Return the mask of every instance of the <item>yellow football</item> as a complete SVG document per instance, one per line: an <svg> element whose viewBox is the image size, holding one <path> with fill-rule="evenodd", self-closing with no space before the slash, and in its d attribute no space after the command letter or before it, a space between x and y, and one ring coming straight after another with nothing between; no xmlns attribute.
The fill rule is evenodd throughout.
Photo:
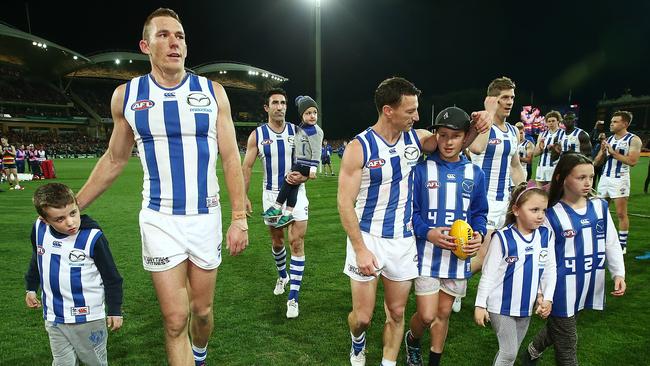
<svg viewBox="0 0 650 366"><path fill-rule="evenodd" d="M473 236L473 230L469 224L463 220L459 219L454 221L451 227L449 234L450 236L454 237L455 243L457 244L456 248L452 251L459 259L464 260L470 256L464 252L463 248L467 243Z"/></svg>

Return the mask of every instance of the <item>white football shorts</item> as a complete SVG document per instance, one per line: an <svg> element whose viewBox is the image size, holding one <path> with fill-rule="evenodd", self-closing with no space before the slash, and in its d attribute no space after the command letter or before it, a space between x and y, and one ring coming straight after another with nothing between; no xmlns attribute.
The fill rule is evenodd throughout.
<svg viewBox="0 0 650 366"><path fill-rule="evenodd" d="M394 239L377 237L365 232L361 232L362 237L365 245L376 256L379 267L376 272L377 276L382 275L388 279L394 281L402 281L411 280L418 277L417 258L417 251L415 237L400 238ZM362 274L357 266L356 255L349 238L347 238L346 259L344 273L354 280L364 282L373 280L376 276L367 276Z"/></svg>

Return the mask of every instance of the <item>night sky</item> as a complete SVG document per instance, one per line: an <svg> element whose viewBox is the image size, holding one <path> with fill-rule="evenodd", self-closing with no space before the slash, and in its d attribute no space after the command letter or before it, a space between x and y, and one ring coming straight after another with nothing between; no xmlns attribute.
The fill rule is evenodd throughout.
<svg viewBox="0 0 650 366"><path fill-rule="evenodd" d="M633 95L650 95L650 1L567 1L554 5L544 2L385 0L322 0L323 78L323 118L326 137L335 138L352 136L376 120L372 97L377 84L386 77L397 75L413 81L423 92L420 102L421 128L430 124L432 103L438 111L452 103L471 111L481 106L486 86L494 77L509 75L517 84L516 112L533 98L534 105L557 106L573 103L580 104L581 128L592 128L596 104L602 96L619 97L628 87ZM160 6L171 7L179 13L187 35L188 49L187 66L226 60L247 63L290 78L284 86L291 99L300 93L315 96L313 2L308 0L256 0L175 2L88 2L88 8L48 3L28 3L32 33L84 54L117 49L137 52L143 21L150 12ZM2 5L1 20L24 31L28 30L25 3L17 1ZM291 104L287 120L297 120L296 108ZM510 121L514 123L519 114L515 112Z"/></svg>

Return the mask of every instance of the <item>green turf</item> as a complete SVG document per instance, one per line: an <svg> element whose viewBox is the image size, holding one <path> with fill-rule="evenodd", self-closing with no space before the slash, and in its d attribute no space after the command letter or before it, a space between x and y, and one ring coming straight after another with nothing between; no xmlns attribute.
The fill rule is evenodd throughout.
<svg viewBox="0 0 650 366"><path fill-rule="evenodd" d="M211 338L208 365L346 365L350 343L346 317L351 307L349 283L342 271L345 254L345 237L336 209L337 178L321 176L308 184L308 196L310 200L310 218L306 241L306 267L301 294L300 317L294 320L285 319L286 296L273 296L276 273L270 251L270 240L260 218L261 170L257 165L252 179L251 196L255 213L249 225L250 246L240 258L225 255L219 274L215 299L215 330ZM139 161L133 158L117 183L87 210L103 227L124 280L124 328L110 337L108 345L109 359L112 365L166 365L160 313L149 275L142 268L137 220L141 199L142 174ZM650 219L632 216L629 251L626 257L628 293L622 298L607 297L608 305L605 312L585 311L578 318L579 358L582 365L649 365L650 314L648 310L650 262L638 262L633 257L650 249ZM50 350L40 311L27 309L24 303L23 275L30 257L29 232L35 216L30 200L35 188L42 182L25 182L25 191L0 193L2 212L2 264L0 271L0 313L4 316L0 326L0 365L45 365L51 362ZM497 348L497 340L491 328L480 328L473 323L473 304L478 278L470 280L468 295L460 313L452 315L443 365L490 365ZM76 191L81 187L95 163L94 159L56 160L58 181L68 184ZM649 215L650 197L641 192L649 159L643 157L632 173L632 193L629 211ZM379 298L373 324L368 333L368 365L378 365L381 359L381 327L385 318ZM533 319L524 345L544 323L537 318ZM221 175L223 212L230 213L224 181ZM539 365L554 365L553 354L550 350ZM408 318L415 310L412 296L407 311ZM404 364L403 350L397 364Z"/></svg>

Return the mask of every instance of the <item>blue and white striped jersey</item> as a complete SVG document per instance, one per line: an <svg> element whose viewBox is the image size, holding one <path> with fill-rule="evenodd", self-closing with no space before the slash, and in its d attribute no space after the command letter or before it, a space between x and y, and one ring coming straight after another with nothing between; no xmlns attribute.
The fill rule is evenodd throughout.
<svg viewBox="0 0 650 366"><path fill-rule="evenodd" d="M487 194L488 201L507 201L509 197L510 173L510 165L513 155L517 153L517 147L519 143L519 136L518 131L513 125L505 122L506 132L495 125L492 126L489 132L488 143L485 151L481 154L470 154L472 162L482 168L485 175Z"/></svg>
<svg viewBox="0 0 650 366"><path fill-rule="evenodd" d="M488 203L485 193L485 181L484 174L481 168L471 163L462 154L460 162L448 162L441 159L438 152L433 152L427 160L418 164L415 171L414 190L414 211L413 215L418 253L418 263L419 275L428 277L460 279L469 278L471 274L470 268L471 258L462 261L448 249L443 249L426 240L429 229L437 227L451 226L456 219L466 220L474 230L485 235L488 209Z"/></svg>
<svg viewBox="0 0 650 366"><path fill-rule="evenodd" d="M526 158L528 154L527 153L527 147L533 143L529 140L525 139L518 145L518 151L517 149L520 159L520 163L524 171L526 171L528 164L522 161L521 158Z"/></svg>
<svg viewBox="0 0 650 366"><path fill-rule="evenodd" d="M566 131L564 137L561 143L563 152L576 152L581 153L580 146L579 135L585 131L579 128L575 127L573 131L567 134Z"/></svg>
<svg viewBox="0 0 650 366"><path fill-rule="evenodd" d="M258 156L262 162L263 170L263 189L270 191L279 191L282 185L286 175L291 169L293 158L296 130L296 126L286 121L282 132L275 132L268 123L257 127L255 131L258 151Z"/></svg>
<svg viewBox="0 0 650 366"><path fill-rule="evenodd" d="M355 207L361 231L383 238L399 238L412 236L412 195L413 173L415 167L421 154L420 142L414 129L402 133L396 144L390 145L370 127L363 132L356 136L363 149L363 165L360 188Z"/></svg>
<svg viewBox="0 0 650 366"><path fill-rule="evenodd" d="M615 228L609 211L607 202L599 198L589 199L585 208L577 211L561 201L547 211L547 225L554 231L555 241L555 253L557 268L557 283L553 302L552 315L559 317L571 317L584 308L602 310L605 302L605 263L606 259L612 276L625 276L625 272L622 251Z"/></svg>
<svg viewBox="0 0 650 366"><path fill-rule="evenodd" d="M475 305L486 309L490 312L508 316L521 317L532 316L539 289L545 300L552 301L556 282L556 272L553 231L543 226L525 236L519 232L513 224L494 232L482 269Z"/></svg>
<svg viewBox="0 0 650 366"><path fill-rule="evenodd" d="M101 277L94 260L94 247L97 241L103 234L98 228L80 230L76 235L64 236L53 231L51 227L38 218L34 224L38 271L40 275L40 284L42 288L42 300L44 319L58 323L82 323L105 318L104 299L104 289Z"/></svg>
<svg viewBox="0 0 650 366"><path fill-rule="evenodd" d="M178 215L188 215L215 212L219 205L219 188L216 175L216 165L218 152L216 122L217 124L218 107L211 80L189 73L176 88L166 88L159 86L150 74L135 78L126 84L124 103L124 115L133 130L144 173L143 192L143 206L162 213Z"/></svg>
<svg viewBox="0 0 650 366"><path fill-rule="evenodd" d="M605 164L603 168L603 174L608 177L620 178L622 176L629 174L630 166L612 157L611 155L607 154ZM626 156L629 155L631 141L636 135L629 132L619 139L616 139L616 135L612 135L605 141L612 146L612 149Z"/></svg>
<svg viewBox="0 0 650 366"><path fill-rule="evenodd" d="M549 148L549 145L562 142L566 132L562 129L558 128L554 133L549 130L542 133L538 138L544 140L544 148L540 157L539 163L538 167L554 167L558 160L552 160L551 152Z"/></svg>

